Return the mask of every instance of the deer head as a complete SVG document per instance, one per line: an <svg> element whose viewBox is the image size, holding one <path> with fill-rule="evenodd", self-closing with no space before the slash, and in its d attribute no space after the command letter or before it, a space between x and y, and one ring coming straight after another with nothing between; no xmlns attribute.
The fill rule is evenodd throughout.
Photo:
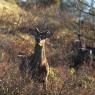
<svg viewBox="0 0 95 95"><path fill-rule="evenodd" d="M51 35L50 31L42 32L40 32L40 31L37 27L34 35L36 43L44 43L45 41L45 39L49 38Z"/></svg>

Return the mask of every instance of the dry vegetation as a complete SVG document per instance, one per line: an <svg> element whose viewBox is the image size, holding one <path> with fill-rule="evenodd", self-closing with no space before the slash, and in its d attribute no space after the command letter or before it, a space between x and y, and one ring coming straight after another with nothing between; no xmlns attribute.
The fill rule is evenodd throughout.
<svg viewBox="0 0 95 95"><path fill-rule="evenodd" d="M74 69L70 69L69 67L70 61L69 63L69 59L71 48L71 43L76 39L76 35L72 32L69 31L65 26L58 8L54 5L49 7L45 9L41 8L37 9L35 8L29 12L23 10L16 5L13 7L16 8L21 9L15 14L14 12L10 13L8 8L3 9L2 7L0 11L2 11L5 13L0 13L0 95L33 95L35 94L31 94L34 92L39 95L95 95L95 67L89 66L86 64L82 65L77 73L76 73ZM18 52L28 55L33 54L34 44L35 46L34 38L29 33L29 29L32 30L36 28L34 27L39 27L40 31L50 30L51 32L55 31L53 36L49 39L47 40L46 47L47 57L49 62L50 68L49 76L48 81L48 88L46 92L43 92L41 88L37 89L37 91L33 91L33 85L32 81L28 75L26 69L26 72L23 72L24 76L22 76L22 74L19 69L20 63L20 59L16 56L20 53ZM1 6L1 2L6 4L4 5L9 7L9 6L13 4L14 2L10 3L5 0L6 1L2 0L0 2L0 8ZM15 9L11 8L15 11L16 13Z"/></svg>

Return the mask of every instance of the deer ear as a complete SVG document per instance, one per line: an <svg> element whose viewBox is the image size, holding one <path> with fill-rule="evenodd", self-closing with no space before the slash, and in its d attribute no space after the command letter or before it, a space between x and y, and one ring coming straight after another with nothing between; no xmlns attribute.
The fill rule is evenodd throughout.
<svg viewBox="0 0 95 95"><path fill-rule="evenodd" d="M40 30L36 27L36 32L38 36L40 34Z"/></svg>
<svg viewBox="0 0 95 95"><path fill-rule="evenodd" d="M33 32L32 33L33 36L36 37L40 34L40 32L38 28L35 28Z"/></svg>

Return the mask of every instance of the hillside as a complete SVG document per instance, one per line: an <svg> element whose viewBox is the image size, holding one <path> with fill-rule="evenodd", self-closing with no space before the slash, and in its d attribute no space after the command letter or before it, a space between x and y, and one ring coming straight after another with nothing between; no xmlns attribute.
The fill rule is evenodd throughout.
<svg viewBox="0 0 95 95"><path fill-rule="evenodd" d="M74 64L71 59L74 54L72 51L74 49L72 49L74 41L78 40L76 32L78 23L74 17L70 16L64 12L60 10L59 6L59 2L60 1L56 0L58 2L56 5L56 3L50 6L45 7L43 6L34 6L33 8L29 7L29 9L18 5L15 0L0 0L0 95L34 95L33 92L37 95L95 95L95 65L95 61L89 61L89 63L83 62L84 64L80 65L79 69L77 70L74 68L69 67ZM51 34L50 38L46 39L46 57L48 61L50 67L48 80L47 89L44 93L44 91L41 86L39 84L37 90L33 89L33 81L31 78L29 70L31 68L27 65L30 60L26 59L31 56L33 58L32 56L34 52L34 48L37 41L35 41L36 35L36 27L40 30L42 34L47 31ZM22 56L23 57L19 57L18 55ZM27 64L24 63L25 60ZM42 36L44 39L43 35L40 36ZM83 41L83 36L82 39Z"/></svg>
<svg viewBox="0 0 95 95"><path fill-rule="evenodd" d="M18 14L20 11L20 7L18 7L15 1L16 0L0 0L0 13L3 13L1 12L5 10L9 13L13 13L12 12L16 14Z"/></svg>

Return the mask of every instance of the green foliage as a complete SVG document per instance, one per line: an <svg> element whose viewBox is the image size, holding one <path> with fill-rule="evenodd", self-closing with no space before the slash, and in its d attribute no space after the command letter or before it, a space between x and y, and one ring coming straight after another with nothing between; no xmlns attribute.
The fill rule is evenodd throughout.
<svg viewBox="0 0 95 95"><path fill-rule="evenodd" d="M57 70L53 68L50 68L49 71L49 77L56 81L60 80L60 76Z"/></svg>

